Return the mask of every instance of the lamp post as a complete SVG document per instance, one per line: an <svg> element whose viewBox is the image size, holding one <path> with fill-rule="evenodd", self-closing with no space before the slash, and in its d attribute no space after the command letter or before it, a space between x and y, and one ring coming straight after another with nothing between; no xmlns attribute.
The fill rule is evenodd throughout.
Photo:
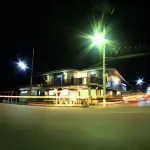
<svg viewBox="0 0 150 150"><path fill-rule="evenodd" d="M34 53L34 47L33 49L32 58L31 70L30 79L30 83L29 94L31 97L32 93L32 81L33 71L33 67ZM28 68L26 63L22 61L20 61L17 63L19 68L25 71L27 68Z"/></svg>
<svg viewBox="0 0 150 150"><path fill-rule="evenodd" d="M33 66L34 54L34 49L33 47L32 60L31 72L30 81L30 88L29 93L31 97L32 95L32 82L33 70Z"/></svg>
<svg viewBox="0 0 150 150"><path fill-rule="evenodd" d="M17 64L19 68L25 71L28 67L27 66L25 63L26 62L21 61L20 60Z"/></svg>
<svg viewBox="0 0 150 150"><path fill-rule="evenodd" d="M141 85L144 81L143 82L144 78L142 79L139 78L136 82L136 85Z"/></svg>
<svg viewBox="0 0 150 150"><path fill-rule="evenodd" d="M106 61L105 63L106 58L105 54L106 52L104 51L106 51L105 47L106 41L105 36L106 32L105 31L105 26L102 33L96 32L98 33L94 33L96 34L92 37L93 44L97 46L99 50L102 48L103 58L103 72L102 70L103 74L103 106L106 106Z"/></svg>

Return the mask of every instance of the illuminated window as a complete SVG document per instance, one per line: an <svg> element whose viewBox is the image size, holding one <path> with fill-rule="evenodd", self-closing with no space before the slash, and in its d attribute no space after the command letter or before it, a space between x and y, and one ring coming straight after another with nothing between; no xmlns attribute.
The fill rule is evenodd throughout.
<svg viewBox="0 0 150 150"><path fill-rule="evenodd" d="M25 94L29 92L27 91L21 91L21 94Z"/></svg>
<svg viewBox="0 0 150 150"><path fill-rule="evenodd" d="M67 77L67 72L64 72L64 78L66 81Z"/></svg>
<svg viewBox="0 0 150 150"><path fill-rule="evenodd" d="M45 96L48 96L48 91L45 91Z"/></svg>
<svg viewBox="0 0 150 150"><path fill-rule="evenodd" d="M82 77L87 77L87 72L82 72Z"/></svg>
<svg viewBox="0 0 150 150"><path fill-rule="evenodd" d="M96 71L91 71L93 72L90 72L91 77L96 77Z"/></svg>
<svg viewBox="0 0 150 150"><path fill-rule="evenodd" d="M62 75L57 75L57 78L62 78Z"/></svg>
<svg viewBox="0 0 150 150"><path fill-rule="evenodd" d="M77 78L81 78L82 76L81 72L77 72Z"/></svg>
<svg viewBox="0 0 150 150"><path fill-rule="evenodd" d="M121 95L121 92L119 91L117 91L116 95Z"/></svg>
<svg viewBox="0 0 150 150"><path fill-rule="evenodd" d="M70 92L66 89L65 89L61 91L61 95L64 96L68 96L68 92Z"/></svg>
<svg viewBox="0 0 150 150"><path fill-rule="evenodd" d="M113 94L113 92L111 91L109 91L109 95L112 96Z"/></svg>
<svg viewBox="0 0 150 150"><path fill-rule="evenodd" d="M85 99L88 95L88 90L83 89L81 90L80 91L80 96L85 97Z"/></svg>
<svg viewBox="0 0 150 150"><path fill-rule="evenodd" d="M49 75L45 75L44 77L45 81L49 81Z"/></svg>
<svg viewBox="0 0 150 150"><path fill-rule="evenodd" d="M91 96L94 98L96 98L96 91L97 90L93 89L91 91Z"/></svg>
<svg viewBox="0 0 150 150"><path fill-rule="evenodd" d="M107 81L111 81L111 76L107 76Z"/></svg>
<svg viewBox="0 0 150 150"><path fill-rule="evenodd" d="M118 77L114 76L112 76L112 80L114 83L115 84L119 84L120 80Z"/></svg>
<svg viewBox="0 0 150 150"><path fill-rule="evenodd" d="M49 75L49 81L52 81L53 79L53 75L51 75L53 74Z"/></svg>
<svg viewBox="0 0 150 150"><path fill-rule="evenodd" d="M83 78L83 80L82 84L86 84L87 82L87 78Z"/></svg>
<svg viewBox="0 0 150 150"><path fill-rule="evenodd" d="M49 95L55 95L55 90L50 90L49 93Z"/></svg>

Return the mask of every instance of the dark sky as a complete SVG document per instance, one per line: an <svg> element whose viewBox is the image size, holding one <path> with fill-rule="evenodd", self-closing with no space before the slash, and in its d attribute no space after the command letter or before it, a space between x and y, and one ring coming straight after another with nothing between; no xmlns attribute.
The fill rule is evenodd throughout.
<svg viewBox="0 0 150 150"><path fill-rule="evenodd" d="M82 68L90 66L96 63L100 60L95 49L85 55L85 45L84 47L82 41L77 35L82 31L87 31L91 29L90 27L89 20L91 17L91 9L92 5L87 1L79 0L81 1L73 0L69 2L58 0L51 3L15 3L5 4L1 5L1 25L0 32L1 40L0 49L1 53L0 58L1 69L0 78L0 87L8 87L15 86L24 81L30 74L30 70L23 72L18 69L15 63L19 58L25 60L30 67L31 65L32 48L35 48L34 70L34 74L57 69L70 68ZM149 13L149 5L148 1L139 2L123 1L114 1L116 0L110 2L112 2L116 8L114 14L110 17L109 22L114 27L112 31L113 38L122 44L134 45L150 43L150 37L149 39L150 31L149 24L150 20ZM145 78L145 82L150 82L150 71L149 73L150 56L121 60L114 61L108 63L108 67L114 67L119 70L123 77L128 81L135 80L139 77Z"/></svg>

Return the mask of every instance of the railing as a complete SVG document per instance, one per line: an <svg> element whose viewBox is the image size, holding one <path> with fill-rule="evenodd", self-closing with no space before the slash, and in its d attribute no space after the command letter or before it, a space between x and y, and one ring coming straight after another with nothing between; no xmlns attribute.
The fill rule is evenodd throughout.
<svg viewBox="0 0 150 150"><path fill-rule="evenodd" d="M65 79L67 80L63 79L65 80L58 79L50 81L46 83L45 82L45 86L59 86L72 85L76 85L87 84L91 83L102 84L102 80L100 78L94 77L89 77L85 78L79 78Z"/></svg>
<svg viewBox="0 0 150 150"><path fill-rule="evenodd" d="M102 85L102 79L95 77L88 77L86 78L79 78L65 79L67 80L63 79L65 80L58 79L45 83L44 86L65 86L69 85L67 86L72 85L81 85L82 83L82 85L86 84L84 85L89 84L97 84ZM117 84L116 84L111 81L107 81L106 87L109 89L109 88L115 90L122 90L122 88L121 83Z"/></svg>

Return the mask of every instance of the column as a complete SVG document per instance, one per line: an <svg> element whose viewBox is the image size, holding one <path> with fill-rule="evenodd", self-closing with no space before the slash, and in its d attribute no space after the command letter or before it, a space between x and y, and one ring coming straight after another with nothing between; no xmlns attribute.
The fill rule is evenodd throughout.
<svg viewBox="0 0 150 150"><path fill-rule="evenodd" d="M70 90L68 90L69 102L70 105L71 103L70 92Z"/></svg>
<svg viewBox="0 0 150 150"><path fill-rule="evenodd" d="M77 104L80 104L79 98L80 94L80 92L78 88L77 90L77 99L76 97L77 101Z"/></svg>
<svg viewBox="0 0 150 150"><path fill-rule="evenodd" d="M87 102L88 104L91 103L91 86L89 86L88 89L88 98Z"/></svg>
<svg viewBox="0 0 150 150"><path fill-rule="evenodd" d="M58 100L57 102L58 97L58 93L57 89L55 89L56 95L56 104L58 104Z"/></svg>

